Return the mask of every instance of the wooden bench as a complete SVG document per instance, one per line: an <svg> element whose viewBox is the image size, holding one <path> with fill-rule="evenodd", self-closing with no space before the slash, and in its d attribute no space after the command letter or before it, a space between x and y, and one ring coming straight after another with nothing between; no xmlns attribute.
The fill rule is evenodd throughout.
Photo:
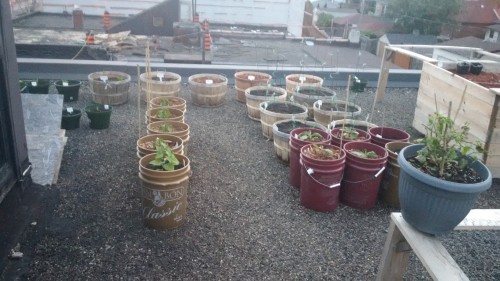
<svg viewBox="0 0 500 281"><path fill-rule="evenodd" d="M465 274L456 263L441 243L437 237L420 232L411 226L405 221L400 213L392 213L387 237L378 271L377 280L381 281L396 280L401 280L406 269L410 252L413 250L431 276L435 280L469 280ZM454 230L500 230L500 209L473 209L467 216Z"/></svg>

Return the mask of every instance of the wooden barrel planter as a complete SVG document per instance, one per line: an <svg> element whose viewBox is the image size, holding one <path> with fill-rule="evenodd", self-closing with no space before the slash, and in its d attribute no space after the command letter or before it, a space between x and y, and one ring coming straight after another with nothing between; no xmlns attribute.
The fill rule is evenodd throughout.
<svg viewBox="0 0 500 281"><path fill-rule="evenodd" d="M303 120L307 119L307 107L296 103L284 101L271 101L269 102L262 102L259 106L260 110L261 124L263 135L269 139L273 139L273 131L272 127L275 122L286 119Z"/></svg>
<svg viewBox="0 0 500 281"><path fill-rule="evenodd" d="M186 102L183 98L177 97L170 97L164 96L166 97L158 97L154 98L149 101L149 107L152 108L163 107L179 109L185 113L186 111Z"/></svg>
<svg viewBox="0 0 500 281"><path fill-rule="evenodd" d="M289 144L290 138L290 133L293 129L300 128L316 128L328 132L326 127L316 122L311 121L286 119L284 120L278 121L273 124L273 139L275 152L277 157L281 160L285 162L289 162L289 158L290 148Z"/></svg>
<svg viewBox="0 0 500 281"><path fill-rule="evenodd" d="M192 101L195 105L203 107L217 107L222 105L225 101L227 90L227 86L228 82L227 78L221 75L213 74L196 74L191 76L190 76L188 80Z"/></svg>
<svg viewBox="0 0 500 281"><path fill-rule="evenodd" d="M245 104L246 100L246 96L245 92L247 88L258 86L267 86L272 78L272 76L266 73L259 72L246 71L236 72L234 75L235 80L236 100Z"/></svg>
<svg viewBox="0 0 500 281"><path fill-rule="evenodd" d="M88 75L89 86L91 91L92 97L93 102L103 104L117 105L125 103L128 101L131 77L125 73L113 71L104 71L100 72L95 72Z"/></svg>
<svg viewBox="0 0 500 281"><path fill-rule="evenodd" d="M260 121L260 104L265 101L285 101L287 96L286 90L282 88L277 87L261 86L256 86L245 89L246 102L247 110L249 118L256 121Z"/></svg>
<svg viewBox="0 0 500 281"><path fill-rule="evenodd" d="M314 103L319 100L324 101L329 101L333 102L336 96L336 92L328 88L324 87L299 86L292 93L293 101L308 106L308 118L314 118L314 112L313 107Z"/></svg>
<svg viewBox="0 0 500 281"><path fill-rule="evenodd" d="M342 119L338 120L335 120L331 122L328 126L330 129L335 128L348 127L362 130L367 131L367 133L370 128L378 127L377 125L366 121L350 119Z"/></svg>
<svg viewBox="0 0 500 281"><path fill-rule="evenodd" d="M181 76L175 73L171 72L166 72L154 71L156 72L144 73L140 74L140 84L141 90L140 92L142 100L148 102L148 99L152 99L158 97L175 97L179 96L181 88ZM148 90L148 82L150 87Z"/></svg>
<svg viewBox="0 0 500 281"><path fill-rule="evenodd" d="M298 86L302 87L304 86L321 87L323 83L323 79L320 77L312 75L302 74L291 74L285 77L286 83L286 89L289 96L293 95L292 94Z"/></svg>
<svg viewBox="0 0 500 281"><path fill-rule="evenodd" d="M137 155L139 158L143 157L148 154L154 153L156 152L155 143L156 139L159 138L163 140L166 144L170 146L175 154L184 154L183 147L183 142L180 137L168 134L152 134L141 137L137 142Z"/></svg>
<svg viewBox="0 0 500 281"><path fill-rule="evenodd" d="M190 128L188 124L182 122L174 121L155 121L157 122L152 122L147 125L147 134L167 134L176 136L182 139L183 143L183 147L184 155L187 155L187 150L188 144L190 137Z"/></svg>
<svg viewBox="0 0 500 281"><path fill-rule="evenodd" d="M349 118L351 119L361 114L361 107L352 103L347 103L347 113L346 110L346 102L338 100L334 101L323 101L319 102L319 101L314 102L312 109L313 113L313 117L315 121L327 127L332 121L337 120L341 120L345 118Z"/></svg>
<svg viewBox="0 0 500 281"><path fill-rule="evenodd" d="M146 111L146 119L148 124L153 122L160 121L173 121L184 122L184 112L178 109L173 108L159 107L157 108L152 108ZM169 111L168 116L164 115L162 115L162 111Z"/></svg>

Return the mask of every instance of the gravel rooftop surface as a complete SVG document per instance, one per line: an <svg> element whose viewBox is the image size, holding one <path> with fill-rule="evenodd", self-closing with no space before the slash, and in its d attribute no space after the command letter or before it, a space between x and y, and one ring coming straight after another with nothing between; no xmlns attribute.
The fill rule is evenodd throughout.
<svg viewBox="0 0 500 281"><path fill-rule="evenodd" d="M275 157L273 143L262 135L260 124L247 118L245 105L236 101L233 88L228 92L225 105L217 108L204 108L193 105L185 85L181 96L188 102L186 121L191 127L188 155L193 173L190 179L188 195L188 222L179 229L167 231L151 230L143 227L141 213L141 189L138 177L138 159L136 155L136 144L141 126L141 135L145 134L144 113L145 105L142 101L139 114L136 89L132 92L128 103L114 107L109 130L90 130L88 118L83 114L79 129L65 132L68 138L57 184L45 189L57 194L56 203L39 214L37 226L29 226L20 243L25 259L9 262L13 278L38 280L374 280L387 234L391 212L398 211L379 202L373 210L361 211L341 205L332 213L319 213L306 209L299 204L299 190L288 185L288 166ZM441 237L445 246L471 280L500 280L500 233L491 231L457 231ZM420 136L411 126L417 89L388 89L383 102L377 104L372 123L407 130L414 138ZM500 208L500 184L496 179L491 189L483 193L475 208ZM431 280L429 275L412 253L405 280ZM369 89L364 93L354 94L350 99L363 108L363 120L373 104L374 89ZM82 109L91 100L88 87L84 86L80 93L79 101L64 104ZM344 89L338 89L338 98L345 96Z"/></svg>

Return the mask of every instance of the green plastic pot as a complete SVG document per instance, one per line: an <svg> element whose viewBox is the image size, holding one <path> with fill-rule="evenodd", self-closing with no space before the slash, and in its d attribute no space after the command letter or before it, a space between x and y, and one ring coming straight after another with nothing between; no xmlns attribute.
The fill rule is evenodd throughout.
<svg viewBox="0 0 500 281"><path fill-rule="evenodd" d="M81 115L81 110L77 109L72 109L74 110L70 113L66 108L62 113L61 125L61 129L71 130L79 128L80 120L82 113Z"/></svg>
<svg viewBox="0 0 500 281"><path fill-rule="evenodd" d="M90 128L93 129L105 129L109 128L110 122L110 118L112 111L112 107L108 105L97 104L93 104L85 107L85 111L90 121ZM107 105L107 110L106 108Z"/></svg>
<svg viewBox="0 0 500 281"><path fill-rule="evenodd" d="M81 85L81 81L73 80L59 80L55 82L55 86L59 94L62 94L64 97L64 102L66 102L77 101L78 99L79 90Z"/></svg>

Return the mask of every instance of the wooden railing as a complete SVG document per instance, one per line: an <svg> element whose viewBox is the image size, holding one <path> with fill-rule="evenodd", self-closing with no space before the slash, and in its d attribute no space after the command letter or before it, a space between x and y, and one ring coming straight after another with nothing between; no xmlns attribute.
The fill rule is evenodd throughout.
<svg viewBox="0 0 500 281"><path fill-rule="evenodd" d="M412 250L415 253L434 280L469 280L468 278L441 243L437 237L423 233L415 229L405 221L400 213L391 213L391 220L379 267L377 278L378 281L397 280L402 280L407 267L409 255ZM454 230L500 230L500 209L473 209L468 215Z"/></svg>

